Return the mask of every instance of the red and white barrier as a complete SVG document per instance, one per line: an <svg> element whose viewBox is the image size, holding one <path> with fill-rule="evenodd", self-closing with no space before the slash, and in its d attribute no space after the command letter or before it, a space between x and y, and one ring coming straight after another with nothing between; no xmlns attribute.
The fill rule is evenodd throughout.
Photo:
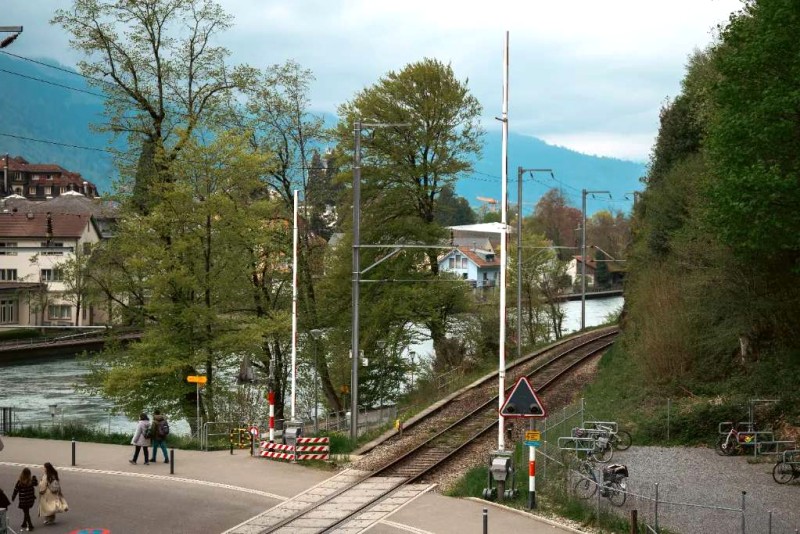
<svg viewBox="0 0 800 534"><path fill-rule="evenodd" d="M307 460L329 460L329 437L310 438L312 437L305 438L301 437L297 439L297 445L280 444L263 441L260 444L261 451L260 456L262 457L296 461Z"/></svg>

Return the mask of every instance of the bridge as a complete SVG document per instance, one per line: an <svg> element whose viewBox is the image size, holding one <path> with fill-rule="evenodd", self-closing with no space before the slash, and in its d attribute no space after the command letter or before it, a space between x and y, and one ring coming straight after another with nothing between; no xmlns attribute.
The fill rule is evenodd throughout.
<svg viewBox="0 0 800 534"><path fill-rule="evenodd" d="M98 352L102 350L107 342L113 339L122 343L126 343L141 339L142 331L121 331L102 330L96 331L45 338L38 337L34 338L12 340L0 342L0 364L16 360L60 356L76 355L85 352Z"/></svg>

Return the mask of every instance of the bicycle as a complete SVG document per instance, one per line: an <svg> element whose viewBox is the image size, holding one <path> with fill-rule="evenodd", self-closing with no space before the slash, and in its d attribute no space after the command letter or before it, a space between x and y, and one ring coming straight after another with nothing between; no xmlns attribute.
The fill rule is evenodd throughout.
<svg viewBox="0 0 800 534"><path fill-rule="evenodd" d="M632 445L632 438L630 433L624 430L618 430L616 423L611 423L607 425L600 422L587 422L584 424L593 424L595 429L604 431L608 433L609 442L613 449L621 451L627 450Z"/></svg>
<svg viewBox="0 0 800 534"><path fill-rule="evenodd" d="M563 443L559 443L559 448L567 450L574 450L577 452L584 452L587 458L602 463L607 463L612 459L614 450L610 439L611 433L606 429L595 429L573 428L571 433L572 435L570 439L566 439Z"/></svg>
<svg viewBox="0 0 800 534"><path fill-rule="evenodd" d="M800 450L792 450L788 451L784 451L782 459L777 462L773 468L772 475L774 480L780 484L786 484L796 478L800 478Z"/></svg>
<svg viewBox="0 0 800 534"><path fill-rule="evenodd" d="M602 473L603 476L602 483L598 483L596 475L594 473L594 466L588 459L581 462L576 470L580 477L574 486L575 493L581 498L586 499L590 498L594 495L596 491L600 491L600 496L607 498L613 506L622 506L626 502L627 496L627 484L628 470L626 466L621 464L611 464L603 468Z"/></svg>
<svg viewBox="0 0 800 534"><path fill-rule="evenodd" d="M774 435L770 432L761 432L757 431L754 424L750 423L741 423L725 422L719 424L719 437L715 445L716 454L727 456L742 452L745 446L758 446L758 452L771 452L770 449L774 447ZM762 435L768 439L759 440L759 435ZM727 431L722 429L727 427Z"/></svg>

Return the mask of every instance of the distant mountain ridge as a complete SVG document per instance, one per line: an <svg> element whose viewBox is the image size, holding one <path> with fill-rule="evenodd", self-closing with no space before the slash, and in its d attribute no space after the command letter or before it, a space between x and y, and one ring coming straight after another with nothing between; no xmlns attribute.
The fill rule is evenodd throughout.
<svg viewBox="0 0 800 534"><path fill-rule="evenodd" d="M89 86L81 76L49 68L0 53L0 154L19 155L34 163L55 163L92 181L101 192L110 193L117 175L110 153L104 151L108 146L109 136L91 130L90 124L103 121L103 97L67 89L56 84L94 93L99 91ZM601 209L619 209L629 212L631 201L625 199L626 194L642 188L638 178L645 174L645 164L611 158L586 155L561 147L550 145L539 139L511 132L509 136L508 197L511 204L517 201L517 167L553 168L557 182L546 173L537 173L532 180L526 173L523 185L523 213L529 214L542 194L553 187L560 188L575 207L581 207L581 189L611 191L611 203L598 196L587 203L587 212L592 213ZM501 139L499 130L486 133L483 157L475 162L475 173L458 179L456 193L468 200L473 207L481 206L477 196L499 199L501 195L500 175ZM98 149L92 150L38 142L22 138L37 139ZM54 60L42 59L43 63L58 65ZM326 113L326 123L335 117Z"/></svg>

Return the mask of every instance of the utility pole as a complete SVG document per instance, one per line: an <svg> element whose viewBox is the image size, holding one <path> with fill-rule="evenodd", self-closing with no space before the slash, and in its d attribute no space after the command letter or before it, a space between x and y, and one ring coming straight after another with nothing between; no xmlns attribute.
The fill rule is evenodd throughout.
<svg viewBox="0 0 800 534"><path fill-rule="evenodd" d="M582 225L581 229L582 233L581 260L581 284L582 288L581 297L581 330L585 330L585 308L586 286L586 209L586 200L587 194L607 194L611 199L611 195L609 191L594 191L582 189Z"/></svg>
<svg viewBox="0 0 800 534"><path fill-rule="evenodd" d="M533 168L527 169L518 166L518 203L517 226L517 334L516 338L517 348L517 360L521 359L522 336L521 338L522 322L522 282L522 205L522 193L523 189L522 182L522 177L524 173L529 172L532 176L534 172L549 172L554 179L553 169L537 169Z"/></svg>
<svg viewBox="0 0 800 534"><path fill-rule="evenodd" d="M351 356L352 360L350 393L351 397L351 438L355 444L358 437L358 384L359 346L359 305L360 289L359 285L361 272L360 267L360 194L361 172L361 130L366 129L372 129L386 127L406 127L411 125L407 123L363 123L359 118L354 124L354 155L353 178L353 234L352 267L352 312L351 335Z"/></svg>

